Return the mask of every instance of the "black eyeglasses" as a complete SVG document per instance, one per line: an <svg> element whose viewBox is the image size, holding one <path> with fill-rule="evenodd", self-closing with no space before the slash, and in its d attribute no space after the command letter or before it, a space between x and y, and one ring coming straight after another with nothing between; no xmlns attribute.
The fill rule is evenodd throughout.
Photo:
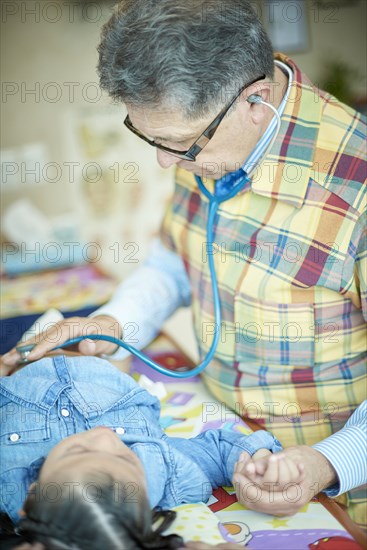
<svg viewBox="0 0 367 550"><path fill-rule="evenodd" d="M152 139L142 133L136 128L133 125L128 114L124 121L125 126L136 135L152 146L171 154L184 160L195 161L197 156L212 138L214 135L219 125L228 111L237 99L246 88L261 80L265 79L267 75L263 75L257 78L243 86L231 101L218 115L188 150L182 151L169 148L157 143Z"/></svg>

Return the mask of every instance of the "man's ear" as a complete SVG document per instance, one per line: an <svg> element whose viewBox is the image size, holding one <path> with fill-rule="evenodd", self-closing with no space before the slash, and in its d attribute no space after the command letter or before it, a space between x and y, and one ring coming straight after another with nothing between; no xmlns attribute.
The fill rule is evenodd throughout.
<svg viewBox="0 0 367 550"><path fill-rule="evenodd" d="M270 109L261 103L264 101L269 103L270 95L270 87L267 83L263 83L259 86L253 85L243 92L243 98L246 105L251 108L248 112L253 122L257 125L262 124Z"/></svg>
<svg viewBox="0 0 367 550"><path fill-rule="evenodd" d="M262 100L270 103L272 99L271 95L275 92L271 88L271 84L266 82L262 82L260 83L256 83L248 88L243 92L243 98L247 101L249 97L254 96L259 96Z"/></svg>

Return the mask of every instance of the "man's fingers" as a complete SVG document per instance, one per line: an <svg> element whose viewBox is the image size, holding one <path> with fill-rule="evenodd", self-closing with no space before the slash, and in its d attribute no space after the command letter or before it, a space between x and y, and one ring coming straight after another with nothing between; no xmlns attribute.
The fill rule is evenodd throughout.
<svg viewBox="0 0 367 550"><path fill-rule="evenodd" d="M3 355L2 360L3 363L9 367L15 368L22 360L21 352L17 350L17 347L30 346L36 345L36 341L35 339L31 339L26 341L18 343L18 345L7 353ZM30 352L27 356L27 360L28 358L31 353Z"/></svg>
<svg viewBox="0 0 367 550"><path fill-rule="evenodd" d="M15 366L14 367L3 363L2 358L0 360L0 377L8 376L14 370Z"/></svg>
<svg viewBox="0 0 367 550"><path fill-rule="evenodd" d="M297 465L296 462L289 458L285 456L284 458L284 462L287 467L288 471L289 481L287 482L300 482L301 480L301 476Z"/></svg>
<svg viewBox="0 0 367 550"><path fill-rule="evenodd" d="M3 355L2 359L3 365L4 363L4 368L7 367L11 370L13 368L18 364L21 358L18 352L16 352L15 348Z"/></svg>
<svg viewBox="0 0 367 550"><path fill-rule="evenodd" d="M263 448L261 448L253 454L252 459L252 460L257 461L271 456L272 452L267 449Z"/></svg>
<svg viewBox="0 0 367 550"><path fill-rule="evenodd" d="M34 344L32 351L27 356L27 361L34 361L41 358L56 347L61 345L68 340L80 334L82 323L85 319L74 317L54 323L49 327L35 337L24 342L19 343L17 347L21 347ZM15 347L14 349L7 354L12 364L15 365L21 361L21 356ZM3 359L8 363L8 358Z"/></svg>
<svg viewBox="0 0 367 550"><path fill-rule="evenodd" d="M241 463L243 465L248 462L251 458L250 454L245 451L243 451L240 456L239 459L239 463Z"/></svg>
<svg viewBox="0 0 367 550"><path fill-rule="evenodd" d="M241 456L239 462L236 463L234 473L242 474L247 477L251 479L252 482L255 482L256 478L256 469L255 464L253 460L247 452L243 452ZM241 459L242 456L242 461Z"/></svg>
<svg viewBox="0 0 367 550"><path fill-rule="evenodd" d="M83 331L83 335L89 335L93 334L111 336L120 339L122 338L122 330L118 322L110 316L104 315L100 315L93 318L83 319L86 321L86 325ZM85 355L95 355L106 354L108 355L114 353L118 347L116 344L103 340L91 340L87 339L80 342L79 347L80 352Z"/></svg>
<svg viewBox="0 0 367 550"><path fill-rule="evenodd" d="M302 477L300 473L296 463L285 455L281 455L279 462L279 477L278 481L281 488L290 484L298 484L302 481Z"/></svg>
<svg viewBox="0 0 367 550"><path fill-rule="evenodd" d="M67 341L82 336L87 336L93 334L102 334L110 336L121 337L121 330L117 322L112 318L108 316L97 316L93 318L72 317L55 323L36 337L21 343L21 346L26 345L35 344L34 348L27 356L27 361L34 361L40 359L56 347L62 346ZM84 355L111 354L116 350L116 345L112 343L101 340L87 340L80 341L77 350ZM21 354L14 348L2 357L4 368L14 368L21 363Z"/></svg>
<svg viewBox="0 0 367 550"><path fill-rule="evenodd" d="M236 462L234 470L234 473L238 473L242 472L245 466L251 458L251 457L248 452L243 451L239 457L238 462Z"/></svg>
<svg viewBox="0 0 367 550"><path fill-rule="evenodd" d="M249 461L245 466L242 471L243 474L251 480L252 480L253 482L256 477L256 466L254 462L253 461Z"/></svg>
<svg viewBox="0 0 367 550"><path fill-rule="evenodd" d="M82 355L91 356L105 354L110 354L116 351L116 345L109 342L102 340L98 340L86 339L81 341L78 345L78 350Z"/></svg>
<svg viewBox="0 0 367 550"><path fill-rule="evenodd" d="M277 483L278 481L279 474L278 470L279 464L279 458L281 458L277 455L274 455L269 458L266 470L263 477L263 483Z"/></svg>
<svg viewBox="0 0 367 550"><path fill-rule="evenodd" d="M118 348L118 346L110 342L103 340L97 340L85 339L80 342L78 348L79 352L84 355L100 355L104 354L109 355L113 354Z"/></svg>
<svg viewBox="0 0 367 550"><path fill-rule="evenodd" d="M96 354L97 346L98 342L94 340L86 339L87 340L82 340L78 345L78 350L81 354L86 355L92 356Z"/></svg>
<svg viewBox="0 0 367 550"><path fill-rule="evenodd" d="M266 460L258 460L255 462L255 466L257 475L262 476L263 476L267 468L268 460L268 459Z"/></svg>
<svg viewBox="0 0 367 550"><path fill-rule="evenodd" d="M80 331L80 326L82 319L78 318L71 318L66 320L60 321L54 324L50 328L38 335L35 339L36 345L27 357L28 361L34 361L39 359L55 348L61 345L71 338L75 337Z"/></svg>
<svg viewBox="0 0 367 550"><path fill-rule="evenodd" d="M299 478L299 483L303 482L306 478L306 476L305 467L303 463L298 463L297 466Z"/></svg>
<svg viewBox="0 0 367 550"><path fill-rule="evenodd" d="M300 483L304 478L304 474L293 460L284 455L272 455L272 457L267 460L250 461L241 469L237 469L237 473L242 474L252 481L257 483L262 487L268 482L280 485L274 489L279 491L286 485L290 483Z"/></svg>
<svg viewBox="0 0 367 550"><path fill-rule="evenodd" d="M253 481L248 477L242 474L235 474L233 478L233 485L235 489L238 500L247 506L247 502L252 502L258 499L261 493L261 489L258 484Z"/></svg>
<svg viewBox="0 0 367 550"><path fill-rule="evenodd" d="M282 486L286 485L292 481L292 472L291 467L292 461L283 456L284 457L279 457L278 462L278 483Z"/></svg>
<svg viewBox="0 0 367 550"><path fill-rule="evenodd" d="M238 501L251 510L257 511L278 516L293 515L303 506L306 501L301 498L297 498L298 495L294 496L291 490L277 492L276 490L268 490L254 483L248 478L240 474L234 476L234 485Z"/></svg>

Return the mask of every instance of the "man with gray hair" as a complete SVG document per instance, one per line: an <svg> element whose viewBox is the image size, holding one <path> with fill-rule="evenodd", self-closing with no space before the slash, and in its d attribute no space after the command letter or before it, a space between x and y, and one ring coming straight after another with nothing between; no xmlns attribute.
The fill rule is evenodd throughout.
<svg viewBox="0 0 367 550"><path fill-rule="evenodd" d="M175 191L162 224L161 234L144 266L122 284L111 301L93 314L103 333L111 333L111 318L123 327L128 321L139 325L139 347L144 347L159 331L162 324L178 307L191 305L200 357L205 357L215 333L220 330L220 339L213 359L202 376L215 398L264 427L268 427L288 449L283 452L304 464L305 477L299 498L283 505L264 489L260 500L250 501L240 491L252 472L238 468L238 496L250 508L269 511L288 513L297 511L319 491L328 488L329 495L343 496L359 525L366 523L361 488L354 495L346 492L364 484L365 409L361 409L343 426L365 397L367 286L366 282L365 187L366 161L363 144L365 129L361 115L313 85L292 60L281 54L273 55L272 45L248 0L122 0L103 29L98 66L101 86L111 97L127 106L126 127L155 148L161 167L177 166ZM216 327L208 259L215 260L222 314L221 327ZM87 354L108 353L114 349L106 342L81 342L80 351ZM213 243L207 238L205 229L212 197L224 198L213 216ZM32 359L40 356L53 346L44 340L32 351ZM352 451L345 459L339 449L346 446Z"/></svg>

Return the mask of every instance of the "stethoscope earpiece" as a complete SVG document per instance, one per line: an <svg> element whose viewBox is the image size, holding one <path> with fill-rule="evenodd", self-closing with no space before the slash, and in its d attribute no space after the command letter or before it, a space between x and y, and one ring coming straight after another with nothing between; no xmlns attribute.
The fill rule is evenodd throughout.
<svg viewBox="0 0 367 550"><path fill-rule="evenodd" d="M252 94L247 99L248 102L254 104L264 103L263 102L262 97L260 95Z"/></svg>

